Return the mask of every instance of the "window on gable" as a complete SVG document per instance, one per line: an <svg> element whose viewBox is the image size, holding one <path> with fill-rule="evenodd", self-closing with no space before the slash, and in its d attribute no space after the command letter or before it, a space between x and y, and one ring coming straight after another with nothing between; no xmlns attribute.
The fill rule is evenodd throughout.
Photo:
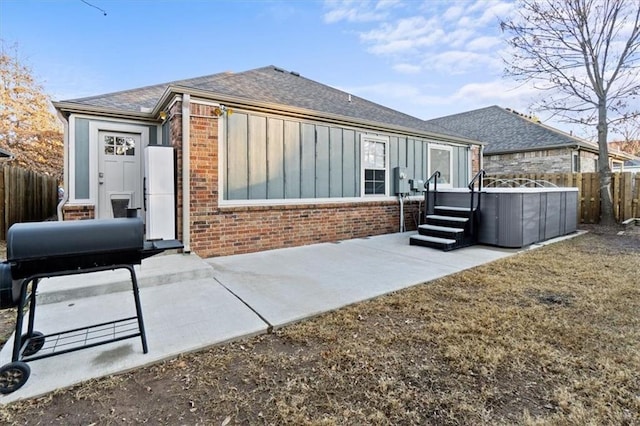
<svg viewBox="0 0 640 426"><path fill-rule="evenodd" d="M388 140L385 138L362 135L362 192L364 196L383 196L387 195L388 173L388 147L387 149Z"/></svg>

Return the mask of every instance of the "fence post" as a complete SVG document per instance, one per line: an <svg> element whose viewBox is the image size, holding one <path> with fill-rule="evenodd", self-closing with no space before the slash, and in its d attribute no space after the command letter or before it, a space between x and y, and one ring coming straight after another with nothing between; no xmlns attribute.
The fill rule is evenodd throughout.
<svg viewBox="0 0 640 426"><path fill-rule="evenodd" d="M636 173L636 176L634 180L633 196L631 202L631 217L640 218L640 173Z"/></svg>
<svg viewBox="0 0 640 426"><path fill-rule="evenodd" d="M612 173L611 180L611 186L612 198L614 217L617 222L622 221L621 201L621 177L620 173Z"/></svg>

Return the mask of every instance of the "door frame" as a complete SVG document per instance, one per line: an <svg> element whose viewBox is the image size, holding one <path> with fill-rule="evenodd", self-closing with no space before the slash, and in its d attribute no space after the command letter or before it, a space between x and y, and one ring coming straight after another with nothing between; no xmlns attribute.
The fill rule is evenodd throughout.
<svg viewBox="0 0 640 426"><path fill-rule="evenodd" d="M122 123L106 122L99 122L91 121L89 124L89 143L90 150L89 154L90 162L90 186L95 207L95 212L96 218L99 218L99 213L101 210L101 205L98 175L103 166L100 162L101 157L100 150L102 147L99 140L99 132L128 133L140 135L140 141L139 160L139 173L141 209L140 215L143 219L145 216L143 199L144 199L143 187L144 177L144 160L143 156L144 150L149 143L149 128L146 126Z"/></svg>

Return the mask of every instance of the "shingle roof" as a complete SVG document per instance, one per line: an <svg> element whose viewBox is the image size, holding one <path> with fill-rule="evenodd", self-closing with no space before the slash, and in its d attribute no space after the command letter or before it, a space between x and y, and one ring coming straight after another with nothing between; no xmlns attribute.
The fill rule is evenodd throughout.
<svg viewBox="0 0 640 426"><path fill-rule="evenodd" d="M296 73L286 71L274 66L269 66L239 73L225 72L202 77L187 79L108 94L64 101L65 102L129 112L139 112L146 108L153 108L168 86L180 86L207 91L213 94L226 95L251 101L265 102L343 116L358 120L364 120L456 137L464 137L453 129L446 129L437 125L366 100L348 93L303 77Z"/></svg>
<svg viewBox="0 0 640 426"><path fill-rule="evenodd" d="M516 112L493 105L488 107L429 120L427 122L449 129L453 129L468 138L478 140L486 143L484 150L485 154L526 151L560 146L574 146L578 145L591 147L597 150L597 145L541 124Z"/></svg>

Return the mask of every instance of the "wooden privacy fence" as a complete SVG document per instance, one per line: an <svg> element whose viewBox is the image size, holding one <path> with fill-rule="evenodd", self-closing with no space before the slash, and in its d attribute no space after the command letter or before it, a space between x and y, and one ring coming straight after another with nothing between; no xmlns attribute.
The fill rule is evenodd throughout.
<svg viewBox="0 0 640 426"><path fill-rule="evenodd" d="M6 240L6 232L13 223L45 220L56 214L56 208L58 200L58 184L55 178L19 168L9 166L5 166L0 169L0 201L1 205L0 220L0 240Z"/></svg>
<svg viewBox="0 0 640 426"><path fill-rule="evenodd" d="M598 223L600 215L600 185L598 173L553 173L551 174L498 174L486 175L483 184L487 186L498 186L502 182L513 181L526 187L533 187L542 182L548 182L559 187L578 187L578 198L580 204L578 210L580 223ZM612 173L612 193L615 218L619 222L632 218L640 218L640 173L624 172L620 173Z"/></svg>

